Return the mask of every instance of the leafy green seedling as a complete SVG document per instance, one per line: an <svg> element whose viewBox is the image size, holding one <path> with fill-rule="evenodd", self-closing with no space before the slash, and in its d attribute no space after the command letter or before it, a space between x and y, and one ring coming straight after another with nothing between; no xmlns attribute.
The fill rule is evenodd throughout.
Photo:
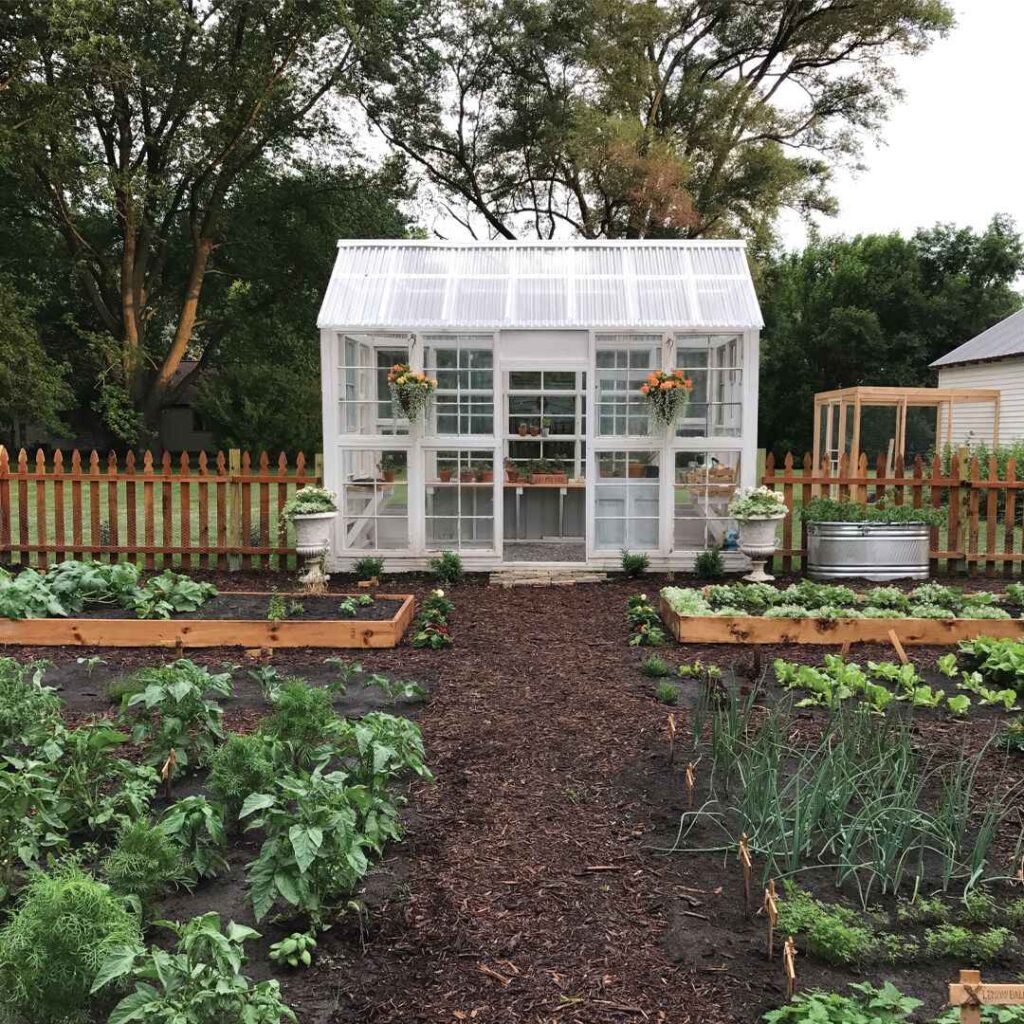
<svg viewBox="0 0 1024 1024"><path fill-rule="evenodd" d="M971 704L970 698L964 694L958 694L958 695L947 698L946 704L949 711L954 715L958 717L966 716Z"/></svg>
<svg viewBox="0 0 1024 1024"><path fill-rule="evenodd" d="M957 655L951 652L944 655L939 658L936 663L937 669L944 675L949 678L955 678L959 672Z"/></svg>
<svg viewBox="0 0 1024 1024"><path fill-rule="evenodd" d="M271 961L280 966L289 966L295 968L302 966L307 967L311 965L313 952L317 945L316 940L310 932L294 932L284 939L272 945L268 954Z"/></svg>

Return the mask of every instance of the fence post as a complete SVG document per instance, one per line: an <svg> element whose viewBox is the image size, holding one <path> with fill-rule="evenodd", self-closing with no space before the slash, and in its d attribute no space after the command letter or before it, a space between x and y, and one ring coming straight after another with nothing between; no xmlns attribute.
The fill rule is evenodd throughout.
<svg viewBox="0 0 1024 1024"><path fill-rule="evenodd" d="M227 521L228 568L234 572L241 568L241 558L239 550L242 542L241 515L241 476L242 464L241 451L237 449L228 449L228 498Z"/></svg>
<svg viewBox="0 0 1024 1024"><path fill-rule="evenodd" d="M11 515L12 507L10 486L9 455L5 446L0 445L0 555L7 555L11 550Z"/></svg>

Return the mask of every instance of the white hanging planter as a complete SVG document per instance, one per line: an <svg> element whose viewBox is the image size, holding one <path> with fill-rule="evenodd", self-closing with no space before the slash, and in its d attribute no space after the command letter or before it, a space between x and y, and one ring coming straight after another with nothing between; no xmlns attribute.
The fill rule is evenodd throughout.
<svg viewBox="0 0 1024 1024"><path fill-rule="evenodd" d="M764 571L765 562L775 553L777 545L777 526L785 517L785 513L775 516L737 519L739 530L739 549L752 561L752 571L742 579L753 582L767 582L775 578Z"/></svg>

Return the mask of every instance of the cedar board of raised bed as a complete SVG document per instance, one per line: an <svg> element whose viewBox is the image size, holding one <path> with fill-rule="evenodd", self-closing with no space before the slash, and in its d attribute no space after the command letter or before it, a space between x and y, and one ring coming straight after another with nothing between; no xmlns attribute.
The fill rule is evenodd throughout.
<svg viewBox="0 0 1024 1024"><path fill-rule="evenodd" d="M889 643L893 632L902 645L924 646L949 645L981 636L1004 638L1024 638L1024 620L966 619L825 619L769 618L753 616L681 616L672 609L664 598L659 597L659 615L678 642L700 644L783 644L838 645L860 643Z"/></svg>
<svg viewBox="0 0 1024 1024"><path fill-rule="evenodd" d="M250 648L391 648L398 644L412 619L415 603L413 595L383 594L374 597L402 602L391 619L375 620L343 619L298 621L254 619L127 619L92 618L0 619L0 643L33 646L179 647L195 648L228 646ZM270 592L233 591L229 593L270 599ZM308 595L301 593L280 593L282 597L300 599ZM340 600L353 595L329 594Z"/></svg>

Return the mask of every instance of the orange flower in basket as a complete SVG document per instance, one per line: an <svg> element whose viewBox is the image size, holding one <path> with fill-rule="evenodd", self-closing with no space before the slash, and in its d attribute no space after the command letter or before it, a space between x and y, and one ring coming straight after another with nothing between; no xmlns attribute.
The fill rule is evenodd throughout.
<svg viewBox="0 0 1024 1024"><path fill-rule="evenodd" d="M677 378L683 378L684 374L682 370L677 368L674 372L674 376Z"/></svg>
<svg viewBox="0 0 1024 1024"><path fill-rule="evenodd" d="M658 374L653 372L647 376L647 382L652 385L657 384L658 382Z"/></svg>
<svg viewBox="0 0 1024 1024"><path fill-rule="evenodd" d="M642 394L646 395L650 392L650 388L648 384L644 384L639 388Z"/></svg>
<svg viewBox="0 0 1024 1024"><path fill-rule="evenodd" d="M674 386L671 381L665 380L660 385L661 390L669 390Z"/></svg>

